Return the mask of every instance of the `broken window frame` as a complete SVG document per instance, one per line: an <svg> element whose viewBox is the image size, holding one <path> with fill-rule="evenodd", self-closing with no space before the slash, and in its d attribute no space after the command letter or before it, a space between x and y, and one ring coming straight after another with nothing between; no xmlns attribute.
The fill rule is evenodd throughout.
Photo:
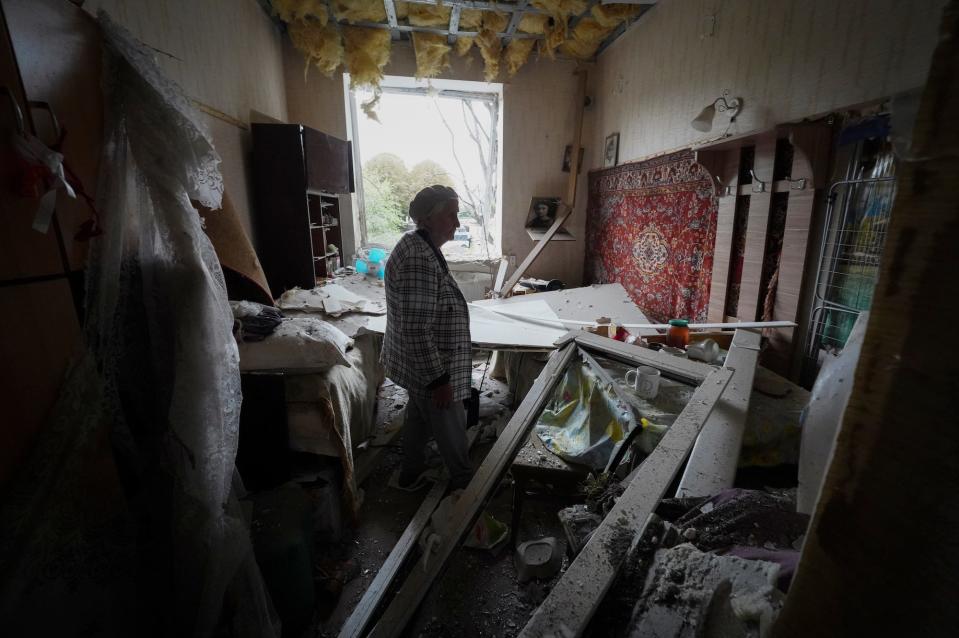
<svg viewBox="0 0 959 638"><path fill-rule="evenodd" d="M563 635L557 627L564 625L580 635L615 577L625 553L613 563L604 543L616 542L624 533L615 521L628 520L629 546L644 534L649 517L688 456L702 428L733 375L735 370L710 366L580 331L572 331L556 342L557 347L456 504L448 535L413 567L400 589L369 634L379 638L397 636L401 634L426 595L485 507L494 490L506 474L565 372L580 352L600 354L635 366L646 365L658 368L663 376L697 386L690 400L657 446L635 471L631 483L540 607L535 611L522 635ZM569 586L576 589L575 601L566 590Z"/></svg>

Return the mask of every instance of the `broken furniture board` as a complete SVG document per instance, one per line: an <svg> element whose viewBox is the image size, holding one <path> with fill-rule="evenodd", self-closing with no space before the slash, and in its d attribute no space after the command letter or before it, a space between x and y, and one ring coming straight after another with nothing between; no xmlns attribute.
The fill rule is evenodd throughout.
<svg viewBox="0 0 959 638"><path fill-rule="evenodd" d="M485 349L549 351L555 349L554 342L568 332L563 328L518 320L503 316L481 307L470 305L470 327L471 339L474 347ZM550 306L540 300L526 301L521 308L547 323L552 322L558 327L558 319ZM375 332L386 332L386 316L369 318L366 329Z"/></svg>
<svg viewBox="0 0 959 638"><path fill-rule="evenodd" d="M395 578L407 556L417 542L422 532L429 524L431 516L446 492L448 481L444 480L436 482L427 494L424 500L383 564L372 582L340 631L339 638L358 638L364 634L375 610Z"/></svg>
<svg viewBox="0 0 959 638"><path fill-rule="evenodd" d="M680 498L689 497L710 497L733 485L740 454L760 347L761 336L759 332L742 329L735 333L723 367L734 371L733 378L697 439L682 477L676 496Z"/></svg>
<svg viewBox="0 0 959 638"><path fill-rule="evenodd" d="M733 373L727 369L717 369L710 374L697 389L689 403L653 451L642 463L635 477L583 549L532 616L519 635L526 638L539 638L543 636L580 636L614 580L630 549L644 533L651 515L683 463L703 425L718 402Z"/></svg>
<svg viewBox="0 0 959 638"><path fill-rule="evenodd" d="M494 310L499 308L513 313L524 307L518 304L528 303L532 299L544 302L551 308L559 319L594 322L601 317L609 318L615 325L649 323L649 319L634 303L620 283L612 283L575 288L500 299L476 301L472 305ZM654 335L659 333L653 329L640 329L632 332L638 335ZM579 328L579 326L566 325L567 329Z"/></svg>

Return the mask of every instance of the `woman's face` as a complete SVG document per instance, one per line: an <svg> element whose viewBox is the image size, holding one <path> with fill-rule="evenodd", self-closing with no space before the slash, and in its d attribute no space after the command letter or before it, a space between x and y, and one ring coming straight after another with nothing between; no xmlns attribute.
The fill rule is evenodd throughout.
<svg viewBox="0 0 959 638"><path fill-rule="evenodd" d="M549 213L549 209L548 205L540 203L536 205L536 210L535 208L537 218L541 220L545 220L550 217Z"/></svg>
<svg viewBox="0 0 959 638"><path fill-rule="evenodd" d="M434 244L438 247L452 239L456 229L460 226L458 217L459 207L459 201L454 199L448 201L442 210L432 215L422 222L422 226L428 230L432 239Z"/></svg>

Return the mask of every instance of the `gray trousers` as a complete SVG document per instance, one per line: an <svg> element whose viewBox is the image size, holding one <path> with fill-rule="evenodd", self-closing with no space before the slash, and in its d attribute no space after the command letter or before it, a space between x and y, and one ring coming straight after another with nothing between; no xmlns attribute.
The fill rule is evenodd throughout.
<svg viewBox="0 0 959 638"><path fill-rule="evenodd" d="M435 438L440 454L449 473L453 489L467 486L472 475L466 432L466 411L461 401L453 401L448 409L438 409L433 404L432 399L410 396L408 401L403 429L403 449L404 453L403 468L405 472L418 472L426 468L425 449L431 435Z"/></svg>

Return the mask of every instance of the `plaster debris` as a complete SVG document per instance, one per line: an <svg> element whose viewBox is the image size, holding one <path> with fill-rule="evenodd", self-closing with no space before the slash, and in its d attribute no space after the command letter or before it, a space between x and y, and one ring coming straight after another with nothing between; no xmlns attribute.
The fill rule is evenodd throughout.
<svg viewBox="0 0 959 638"><path fill-rule="evenodd" d="M742 636L766 636L782 605L782 595L775 587L780 569L778 564L700 552L688 543L673 548L657 551L641 596L634 609L630 637L655 636L663 638L690 638L707 635Z"/></svg>

